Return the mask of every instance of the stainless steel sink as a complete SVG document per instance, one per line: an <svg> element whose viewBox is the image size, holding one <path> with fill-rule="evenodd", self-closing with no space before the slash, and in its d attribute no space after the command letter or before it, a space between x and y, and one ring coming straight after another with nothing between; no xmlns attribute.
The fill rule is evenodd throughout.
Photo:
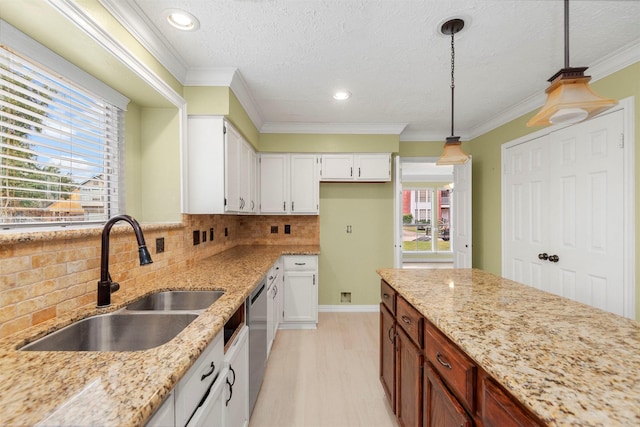
<svg viewBox="0 0 640 427"><path fill-rule="evenodd" d="M193 321L199 315L195 313L156 313L152 312L136 314L118 312L109 314L93 316L79 321L46 336L19 349L25 351L128 351L145 350L165 344L177 335Z"/></svg>
<svg viewBox="0 0 640 427"><path fill-rule="evenodd" d="M148 310L161 311L188 310L192 311L203 310L207 308L223 295L225 291L179 291L165 291L151 294L127 306L125 310L134 311Z"/></svg>

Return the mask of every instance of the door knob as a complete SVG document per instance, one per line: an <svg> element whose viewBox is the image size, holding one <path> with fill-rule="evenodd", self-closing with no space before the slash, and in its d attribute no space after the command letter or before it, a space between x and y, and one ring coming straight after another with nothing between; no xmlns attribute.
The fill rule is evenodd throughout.
<svg viewBox="0 0 640 427"><path fill-rule="evenodd" d="M551 262L557 263L559 260L559 256L557 255L552 255L548 257L548 260Z"/></svg>
<svg viewBox="0 0 640 427"><path fill-rule="evenodd" d="M541 253L537 255L540 260L545 260L549 259L549 257L547 253Z"/></svg>

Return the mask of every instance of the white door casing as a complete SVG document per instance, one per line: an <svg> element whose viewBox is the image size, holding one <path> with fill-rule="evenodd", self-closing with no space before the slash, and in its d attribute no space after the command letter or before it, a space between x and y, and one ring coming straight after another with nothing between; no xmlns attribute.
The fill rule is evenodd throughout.
<svg viewBox="0 0 640 427"><path fill-rule="evenodd" d="M504 145L502 149L503 169L502 203L503 221L503 276L523 283L631 318L635 317L635 258L633 134L629 135L633 122L633 103L623 99L617 109L586 122L557 130L550 128ZM548 256L558 255L557 263L549 260Z"/></svg>
<svg viewBox="0 0 640 427"><path fill-rule="evenodd" d="M395 156L395 163L394 196L394 268L402 268L403 249L402 236L402 179L401 160L400 156Z"/></svg>
<svg viewBox="0 0 640 427"><path fill-rule="evenodd" d="M472 268L472 159L470 158L465 164L459 165L455 165L453 175L454 185L452 197L452 220L450 232L453 254L454 252L454 268Z"/></svg>

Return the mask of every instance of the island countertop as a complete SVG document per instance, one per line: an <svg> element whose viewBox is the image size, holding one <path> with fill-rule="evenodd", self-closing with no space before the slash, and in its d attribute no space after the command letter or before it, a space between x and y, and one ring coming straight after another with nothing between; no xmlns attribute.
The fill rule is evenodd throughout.
<svg viewBox="0 0 640 427"><path fill-rule="evenodd" d="M132 426L143 425L211 341L281 255L318 255L320 246L237 246L201 261L190 270L166 277L154 284L123 289L112 295L112 306L107 309L85 308L67 317L52 320L0 340L0 426L48 425L69 425ZM36 336L40 336L85 317L118 309L137 298L153 292L171 289L224 290L225 294L167 344L144 351L122 352L66 352L20 351L15 350Z"/></svg>
<svg viewBox="0 0 640 427"><path fill-rule="evenodd" d="M378 274L427 319L435 325L527 408L551 426L640 426L640 323L620 316L499 277L477 269L378 269Z"/></svg>

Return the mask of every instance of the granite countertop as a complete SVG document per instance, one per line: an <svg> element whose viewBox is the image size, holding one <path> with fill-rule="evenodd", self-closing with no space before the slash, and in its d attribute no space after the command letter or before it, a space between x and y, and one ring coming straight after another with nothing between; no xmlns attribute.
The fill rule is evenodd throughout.
<svg viewBox="0 0 640 427"><path fill-rule="evenodd" d="M422 270L378 269L378 274L409 302L536 415L551 426L625 426L640 425L640 323L475 269Z"/></svg>
<svg viewBox="0 0 640 427"><path fill-rule="evenodd" d="M319 246L238 246L201 261L191 270L170 276L160 282L135 289L122 289L112 295L112 306L108 309L85 309L65 318L55 319L0 340L0 426L44 425L75 425L126 426L143 425L211 341L281 255L319 254ZM149 350L130 352L62 352L16 351L26 342L87 316L117 310L137 298L155 291L168 289L224 290L225 294L169 343Z"/></svg>

